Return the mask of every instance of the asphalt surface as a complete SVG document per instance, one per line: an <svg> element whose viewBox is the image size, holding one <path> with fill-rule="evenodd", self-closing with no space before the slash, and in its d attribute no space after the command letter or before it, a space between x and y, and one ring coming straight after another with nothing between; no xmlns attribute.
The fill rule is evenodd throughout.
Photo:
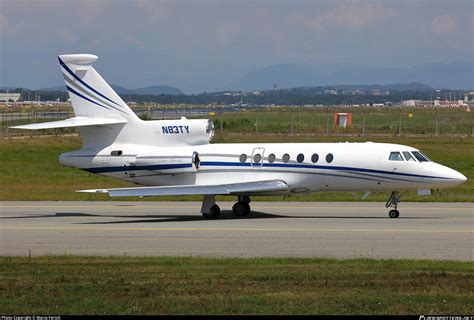
<svg viewBox="0 0 474 320"><path fill-rule="evenodd" d="M201 203L193 202L0 202L0 256L53 255L103 255L152 256L157 255L231 257L319 257L342 258L397 258L474 261L474 203L403 203L399 206L400 218L390 219L383 203L355 202L316 203L312 202L252 202L252 214L245 218L235 217L230 210L233 203L227 202L219 203L223 212L218 220L204 220L199 212Z"/></svg>

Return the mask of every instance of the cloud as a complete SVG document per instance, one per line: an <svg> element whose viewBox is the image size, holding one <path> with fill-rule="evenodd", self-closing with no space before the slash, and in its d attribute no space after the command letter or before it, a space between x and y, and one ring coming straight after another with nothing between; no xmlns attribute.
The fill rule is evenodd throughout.
<svg viewBox="0 0 474 320"><path fill-rule="evenodd" d="M21 31L24 25L22 21L20 21L16 23L11 22L6 15L2 14L0 14L0 31L2 35L9 35L17 33Z"/></svg>
<svg viewBox="0 0 474 320"><path fill-rule="evenodd" d="M234 37L239 33L241 28L238 24L230 23L225 23L227 24L223 24L218 28L216 30L216 38L217 44L221 47L226 47L230 45L234 41Z"/></svg>
<svg viewBox="0 0 474 320"><path fill-rule="evenodd" d="M442 35L454 33L458 31L458 27L456 22L451 16L447 15L442 15L436 17L432 19L431 24L431 30L433 33Z"/></svg>
<svg viewBox="0 0 474 320"><path fill-rule="evenodd" d="M315 17L307 22L306 25L314 31L321 32L335 27L339 27L355 29L361 29L381 22L387 19L396 16L397 12L391 7L387 5L382 5L378 3L370 3L357 2L355 3L345 3L340 5L334 9L330 9L320 15Z"/></svg>
<svg viewBox="0 0 474 320"><path fill-rule="evenodd" d="M138 9L143 10L143 11L148 17L150 21L154 21L158 20L162 18L165 18L168 12L167 4L166 4L162 2L151 0L135 0L135 5Z"/></svg>
<svg viewBox="0 0 474 320"><path fill-rule="evenodd" d="M79 39L78 35L67 28L60 30L60 35L63 41L64 41L69 44L76 43Z"/></svg>

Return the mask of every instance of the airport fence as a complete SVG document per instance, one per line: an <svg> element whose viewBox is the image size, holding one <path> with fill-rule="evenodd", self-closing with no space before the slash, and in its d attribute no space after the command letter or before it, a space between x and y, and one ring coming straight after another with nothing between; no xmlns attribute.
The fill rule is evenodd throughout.
<svg viewBox="0 0 474 320"><path fill-rule="evenodd" d="M249 134L312 135L371 136L378 136L382 135L395 136L413 135L422 136L444 136L448 135L459 136L474 135L474 113L462 108L445 108L441 109L396 107L389 108L369 107L302 107L296 106L236 108L223 106L211 108L196 107L184 108L161 107L133 109L141 118L146 120L188 118L210 118L214 123L216 133ZM8 110L0 111L0 137L7 138L24 136L78 134L78 128L56 129L29 131L8 128L17 125L66 119L75 116L70 108L55 110ZM346 117L346 127L339 126L340 122L337 118L338 113L340 118Z"/></svg>

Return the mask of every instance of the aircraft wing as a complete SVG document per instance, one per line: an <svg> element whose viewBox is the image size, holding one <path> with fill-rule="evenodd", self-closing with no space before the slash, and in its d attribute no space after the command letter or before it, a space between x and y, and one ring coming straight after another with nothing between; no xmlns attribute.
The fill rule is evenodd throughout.
<svg viewBox="0 0 474 320"><path fill-rule="evenodd" d="M174 195L247 195L270 192L287 191L289 186L282 180L267 180L265 181L257 181L237 183L216 185L190 185L168 186L146 187L117 188L111 189L102 189L80 190L76 192L97 193L108 193L110 197L131 196L151 196Z"/></svg>
<svg viewBox="0 0 474 320"><path fill-rule="evenodd" d="M127 120L120 118L100 118L78 117L74 117L64 120L56 121L39 123L24 125L9 127L15 129L27 129L32 130L43 129L62 128L71 127L94 126L100 125L121 124L127 123Z"/></svg>

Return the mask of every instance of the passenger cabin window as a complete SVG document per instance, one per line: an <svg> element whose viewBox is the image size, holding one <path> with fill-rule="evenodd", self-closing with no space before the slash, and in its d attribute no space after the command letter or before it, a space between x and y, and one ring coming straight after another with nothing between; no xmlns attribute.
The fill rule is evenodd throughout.
<svg viewBox="0 0 474 320"><path fill-rule="evenodd" d="M413 151L412 153L416 158L418 161L423 162L428 162L431 161L424 156L424 155L417 151Z"/></svg>
<svg viewBox="0 0 474 320"><path fill-rule="evenodd" d="M290 159L290 158L289 154L284 154L282 158L282 160L284 163L288 163Z"/></svg>
<svg viewBox="0 0 474 320"><path fill-rule="evenodd" d="M297 158L297 162L300 163L302 163L304 160L304 156L301 152L300 154L298 154Z"/></svg>
<svg viewBox="0 0 474 320"><path fill-rule="evenodd" d="M402 152L404 157L405 157L406 162L407 161L411 161L416 162L415 158L413 156L410 152L404 151L406 152Z"/></svg>
<svg viewBox="0 0 474 320"><path fill-rule="evenodd" d="M394 161L404 161L404 160L401 154L399 153L401 152L391 152L389 158L389 160Z"/></svg>
<svg viewBox="0 0 474 320"><path fill-rule="evenodd" d="M319 159L319 155L315 153L315 154L312 155L311 160L313 163L317 163Z"/></svg>
<svg viewBox="0 0 474 320"><path fill-rule="evenodd" d="M253 159L254 161L254 163L260 163L260 162L262 158L260 154L258 153L256 154L255 154Z"/></svg>
<svg viewBox="0 0 474 320"><path fill-rule="evenodd" d="M327 163L331 163L332 162L334 158L333 154L330 153L326 155L326 161Z"/></svg>
<svg viewBox="0 0 474 320"><path fill-rule="evenodd" d="M239 158L239 160L241 163L245 163L247 159L247 155L245 154L241 154Z"/></svg>
<svg viewBox="0 0 474 320"><path fill-rule="evenodd" d="M269 163L273 163L274 162L276 157L275 158L275 153L274 155L273 153L268 156L268 161Z"/></svg>

